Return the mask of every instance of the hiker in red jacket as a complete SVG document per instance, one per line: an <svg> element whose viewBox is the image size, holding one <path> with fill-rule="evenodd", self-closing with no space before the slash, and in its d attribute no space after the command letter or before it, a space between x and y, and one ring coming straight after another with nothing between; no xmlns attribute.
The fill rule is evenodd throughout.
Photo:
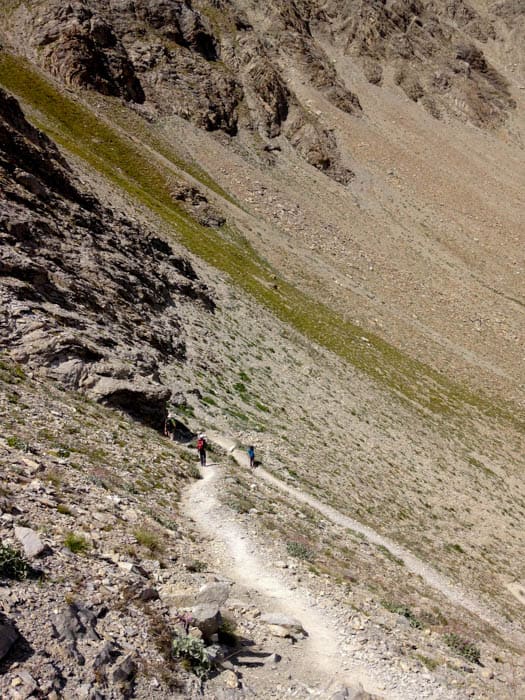
<svg viewBox="0 0 525 700"><path fill-rule="evenodd" d="M201 466L206 466L206 434L202 433L198 435L197 446L197 450L200 458L200 462Z"/></svg>

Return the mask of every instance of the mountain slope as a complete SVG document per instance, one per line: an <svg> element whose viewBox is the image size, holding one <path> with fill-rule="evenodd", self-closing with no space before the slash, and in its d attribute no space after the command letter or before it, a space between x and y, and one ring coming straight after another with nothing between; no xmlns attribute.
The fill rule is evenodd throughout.
<svg viewBox="0 0 525 700"><path fill-rule="evenodd" d="M91 3L17 2L4 6L0 83L21 101L31 126L7 91L0 94L3 347L34 376L83 393L160 430L167 402L171 404L188 439L199 429L213 427L255 447L268 470L409 549L481 599L518 633L522 624L523 492L523 180L522 12L511 3L267 3ZM327 572L335 581L330 593L375 620L379 603L420 610L434 636L453 633L477 640L486 663L503 653L506 664L491 678L474 667L478 697L502 697L501 686L522 673L511 636L441 599L380 549L364 557L358 540L295 508L265 484L253 491L247 476L230 464L235 481L225 483L224 504L243 514L254 507L263 517L245 524L258 530L262 543L272 530L279 556L286 556L286 543L310 547L314 578ZM6 391L2 410L7 434L31 446L29 401ZM101 414L88 429L93 441L99 441ZM42 451L56 450L55 437L36 445ZM446 660L440 661L443 684L451 683ZM111 457L113 469L120 460L118 443ZM343 591L355 583L356 603ZM504 57L515 50L515 66ZM60 448L72 454L74 442Z"/></svg>

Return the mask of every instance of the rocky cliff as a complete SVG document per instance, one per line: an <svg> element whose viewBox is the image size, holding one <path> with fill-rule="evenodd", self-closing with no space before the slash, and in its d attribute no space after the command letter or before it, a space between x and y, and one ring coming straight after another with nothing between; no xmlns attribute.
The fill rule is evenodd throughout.
<svg viewBox="0 0 525 700"><path fill-rule="evenodd" d="M2 299L3 304L2 341L4 347L10 347L19 362L39 368L68 388L87 391L105 403L125 408L138 417L161 423L170 390L159 382L159 365L185 361L185 345L180 308L185 303L194 303L205 313L213 313L214 302L198 278L189 261L176 255L167 243L117 210L104 207L94 195L85 190L53 143L26 121L17 102L2 90L0 94L1 181Z"/></svg>

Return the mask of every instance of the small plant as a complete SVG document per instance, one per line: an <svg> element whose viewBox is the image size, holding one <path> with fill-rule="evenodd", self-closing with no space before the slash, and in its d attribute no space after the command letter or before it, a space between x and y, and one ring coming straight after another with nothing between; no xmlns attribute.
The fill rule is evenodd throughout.
<svg viewBox="0 0 525 700"><path fill-rule="evenodd" d="M8 446L15 449L18 449L25 452L29 452L30 450L29 444L17 436L9 436L6 441Z"/></svg>
<svg viewBox="0 0 525 700"><path fill-rule="evenodd" d="M433 671L439 666L439 661L430 657L428 657L422 654L416 654L416 657L428 670Z"/></svg>
<svg viewBox="0 0 525 700"><path fill-rule="evenodd" d="M18 580L24 580L29 574L31 569L21 553L10 546L0 543L0 577Z"/></svg>
<svg viewBox="0 0 525 700"><path fill-rule="evenodd" d="M61 487L63 478L61 474L59 472L55 471L50 471L46 476L47 480L52 484L54 488L58 489Z"/></svg>
<svg viewBox="0 0 525 700"><path fill-rule="evenodd" d="M389 559L400 566L404 566L404 562L403 559L397 557L388 550L385 546L381 545L378 545L378 549Z"/></svg>
<svg viewBox="0 0 525 700"><path fill-rule="evenodd" d="M462 547L458 544L454 543L448 543L450 544L445 544L445 549L450 552L464 553L464 551Z"/></svg>
<svg viewBox="0 0 525 700"><path fill-rule="evenodd" d="M315 555L313 551L309 549L303 544L299 542L293 541L287 543L286 546L288 554L299 559L311 562L315 559Z"/></svg>
<svg viewBox="0 0 525 700"><path fill-rule="evenodd" d="M59 503L56 509L58 513L70 516L74 515L70 508L66 505L62 503Z"/></svg>
<svg viewBox="0 0 525 700"><path fill-rule="evenodd" d="M62 446L59 446L56 450L56 455L60 458L68 458L71 454L70 450Z"/></svg>
<svg viewBox="0 0 525 700"><path fill-rule="evenodd" d="M73 553L77 554L81 554L87 552L90 546L88 540L84 536L69 532L66 536L64 540L64 545Z"/></svg>
<svg viewBox="0 0 525 700"><path fill-rule="evenodd" d="M411 627L418 629L423 629L423 624L413 613L407 606L400 605L393 603L389 601L381 601L382 604L386 609L395 614L397 614L407 619Z"/></svg>
<svg viewBox="0 0 525 700"><path fill-rule="evenodd" d="M211 669L211 663L206 651L204 643L201 639L185 635L177 635L172 642L172 650L175 657L181 660L183 667L191 671L202 680L207 677Z"/></svg>
<svg viewBox="0 0 525 700"><path fill-rule="evenodd" d="M151 531L140 529L134 531L134 535L138 543L153 552L160 550L160 543L159 538L157 534Z"/></svg>
<svg viewBox="0 0 525 700"><path fill-rule="evenodd" d="M202 476L198 468L195 464L190 464L187 469L187 473L191 478L196 479L200 479L203 477Z"/></svg>
<svg viewBox="0 0 525 700"><path fill-rule="evenodd" d="M480 663L481 653L478 647L454 633L451 633L444 635L444 641L451 649L470 662L478 664Z"/></svg>

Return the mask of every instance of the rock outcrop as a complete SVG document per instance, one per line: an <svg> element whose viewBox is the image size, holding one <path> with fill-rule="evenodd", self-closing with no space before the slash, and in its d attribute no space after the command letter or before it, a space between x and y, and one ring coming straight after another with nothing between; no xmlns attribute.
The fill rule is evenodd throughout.
<svg viewBox="0 0 525 700"><path fill-rule="evenodd" d="M478 42L483 43L496 39L494 15L480 13L470 4L461 0L443 3L421 0L402 2L371 3L360 0L348 0L344 3L336 2L324 3L323 12L328 21L333 41L342 42L346 51L362 60L363 70L370 83L381 84L384 67L393 66L395 81L410 99L421 104L435 117L454 116L483 127L493 127L502 123L515 105L506 78L489 64Z"/></svg>
<svg viewBox="0 0 525 700"><path fill-rule="evenodd" d="M110 24L96 11L96 7L80 0L65 4L53 0L44 4L36 4L32 13L28 13L23 6L20 11L21 25L26 33L26 47L43 67L67 85L92 88L103 94L122 97L126 100L140 103L144 102L144 93L126 50Z"/></svg>
<svg viewBox="0 0 525 700"><path fill-rule="evenodd" d="M160 382L159 368L163 363L182 362L185 356L185 343L178 312L180 303L196 303L203 313L213 312L214 303L188 261L175 255L169 244L121 214L108 210L91 194L82 189L65 161L51 141L27 123L15 99L0 90L0 235L2 242L2 275L0 292L5 313L0 331L3 344L9 344L17 358L55 378L68 388L87 391L98 400L121 408L147 420L158 421L171 391Z"/></svg>

